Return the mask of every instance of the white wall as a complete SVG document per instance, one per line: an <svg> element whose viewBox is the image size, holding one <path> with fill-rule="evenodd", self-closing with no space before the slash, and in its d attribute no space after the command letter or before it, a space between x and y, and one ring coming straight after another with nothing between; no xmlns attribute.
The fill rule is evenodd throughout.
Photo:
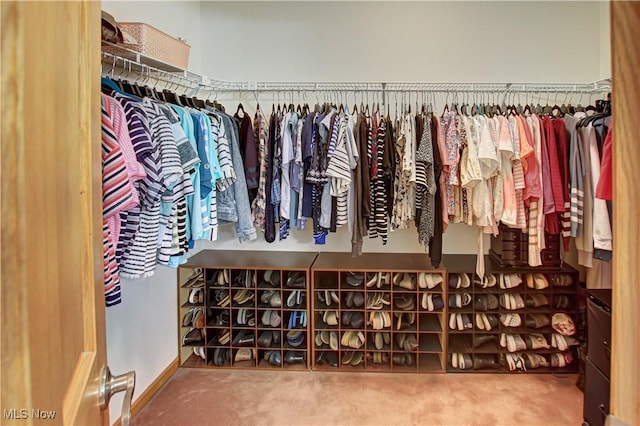
<svg viewBox="0 0 640 426"><path fill-rule="evenodd" d="M201 7L202 19L202 46L215 46L215 54L203 57L203 68L209 77L230 80L301 81L352 81L521 82L590 82L599 78L600 10L598 2L484 2L203 2Z"/></svg>
<svg viewBox="0 0 640 426"><path fill-rule="evenodd" d="M132 370L136 371L135 401L144 391L178 355L177 344L178 340L176 273L175 269L158 266L154 276L141 280L121 280L123 303L106 309L107 343L107 357L109 366L113 374L120 374ZM123 393L119 393L112 398L110 404L110 416L112 425L121 413Z"/></svg>
<svg viewBox="0 0 640 426"><path fill-rule="evenodd" d="M600 74L599 78L603 79L607 78L611 78L612 73L611 70L611 48L610 25L610 1L603 1L599 3L600 13L600 25L599 29L600 41Z"/></svg>
<svg viewBox="0 0 640 426"><path fill-rule="evenodd" d="M122 21L144 21L176 37L184 37L191 46L190 70L222 80L300 81L569 82L588 82L610 76L608 38L608 8L596 2L243 2L135 2L103 1L103 8ZM123 304L107 310L107 338L109 362L114 373L136 369L138 380L136 395L140 395L177 355L177 339L175 271L160 267L155 276L145 280L123 281ZM286 241L267 244L260 235L258 241L238 245L232 225L221 228L219 241L215 243L197 243L195 252L203 248L273 250L350 251L350 237L344 230L329 236L327 246L314 246L310 232L294 233ZM476 253L476 230L459 225L451 226L444 237L444 253ZM382 246L378 240L365 240L364 251L422 252L414 230L391 233L388 246ZM121 395L112 399L111 420L115 420L120 413ZM234 101L226 104L233 109Z"/></svg>

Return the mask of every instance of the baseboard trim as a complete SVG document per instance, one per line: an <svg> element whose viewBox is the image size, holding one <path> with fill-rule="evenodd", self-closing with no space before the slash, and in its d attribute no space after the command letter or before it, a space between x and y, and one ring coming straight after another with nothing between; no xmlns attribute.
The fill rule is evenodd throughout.
<svg viewBox="0 0 640 426"><path fill-rule="evenodd" d="M165 369L135 401L133 402L131 410L131 418L135 417L142 409L178 369L179 365L179 357L176 357ZM121 418L120 416L112 426L121 426Z"/></svg>

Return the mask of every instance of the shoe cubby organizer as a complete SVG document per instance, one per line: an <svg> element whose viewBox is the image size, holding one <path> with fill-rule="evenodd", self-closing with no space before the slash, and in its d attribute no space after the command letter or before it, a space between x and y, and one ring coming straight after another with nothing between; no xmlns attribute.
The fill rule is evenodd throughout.
<svg viewBox="0 0 640 426"><path fill-rule="evenodd" d="M481 281L475 273L476 257L463 255L444 255L443 262L448 274L446 285L448 290L446 327L447 341L447 372L578 372L577 347L580 343L577 331L579 322L578 301L578 271L565 264L561 266L523 267L500 266L488 256L485 257L485 279Z"/></svg>
<svg viewBox="0 0 640 426"><path fill-rule="evenodd" d="M180 363L185 367L307 370L310 366L309 333L312 326L309 313L310 277L309 272L317 253L238 251L215 251L207 250L200 252L179 267L178 275L179 281Z"/></svg>
<svg viewBox="0 0 640 426"><path fill-rule="evenodd" d="M178 269L180 363L185 367L343 371L358 372L485 372L572 373L578 370L577 347L583 342L579 332L578 272L567 265L532 268L524 266L502 266L485 256L485 279L481 280L475 275L476 257L472 255L445 255L441 269L432 268L427 254L368 253L354 258L348 253L229 251L200 251Z"/></svg>
<svg viewBox="0 0 640 426"><path fill-rule="evenodd" d="M313 357L312 368L317 370L346 371L443 372L446 365L444 355L446 346L445 323L445 310L446 290L443 284L446 278L445 270L431 268L428 256L420 254L393 254L369 253L355 258L345 253L319 253L312 268L313 293L312 298L312 335Z"/></svg>

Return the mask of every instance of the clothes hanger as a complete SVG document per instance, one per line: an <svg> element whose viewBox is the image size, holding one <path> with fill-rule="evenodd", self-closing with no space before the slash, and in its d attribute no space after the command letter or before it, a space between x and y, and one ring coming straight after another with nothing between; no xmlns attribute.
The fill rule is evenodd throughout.
<svg viewBox="0 0 640 426"><path fill-rule="evenodd" d="M189 101L189 100L184 94L182 95L178 95L178 98L182 104L189 107L193 107Z"/></svg>
<svg viewBox="0 0 640 426"><path fill-rule="evenodd" d="M558 93L556 92L554 101L554 105L551 108L550 115L554 117L561 116L562 112L560 107L557 103L557 97Z"/></svg>
<svg viewBox="0 0 640 426"><path fill-rule="evenodd" d="M139 96L134 89L132 84L130 84L128 80L119 80L119 85L122 89L125 92L134 96L139 97Z"/></svg>
<svg viewBox="0 0 640 426"><path fill-rule="evenodd" d="M122 88L117 85L114 81L106 77L102 77L101 80L101 85L103 88L105 87L117 92L123 95L126 95L122 89Z"/></svg>
<svg viewBox="0 0 640 426"><path fill-rule="evenodd" d="M575 108L575 112L584 112L584 108L581 104L583 95L583 92L580 92L580 99L579 97L578 103Z"/></svg>
<svg viewBox="0 0 640 426"><path fill-rule="evenodd" d="M145 85L141 87L141 89L146 97L149 97L156 100L159 100L159 97L157 96L157 92L154 91L153 88L146 85Z"/></svg>
<svg viewBox="0 0 640 426"><path fill-rule="evenodd" d="M597 110L594 104L590 101L588 106L585 108L585 112L597 112Z"/></svg>
<svg viewBox="0 0 640 426"><path fill-rule="evenodd" d="M176 93L169 89L173 86L172 84L171 84L163 89L162 93L165 100L166 101L173 104L183 107L184 106L180 101ZM167 89L168 86L170 88L168 89Z"/></svg>
<svg viewBox="0 0 640 426"><path fill-rule="evenodd" d="M516 105L516 110L519 115L522 114L523 108L523 107L519 102L517 106Z"/></svg>
<svg viewBox="0 0 640 426"><path fill-rule="evenodd" d="M138 85L138 81L140 77L138 76L135 81L131 84L129 86L132 91L132 93L141 98L145 97L145 95L142 88ZM123 84L124 86L124 81Z"/></svg>
<svg viewBox="0 0 640 426"><path fill-rule="evenodd" d="M542 115L543 113L543 108L541 104L540 103L541 96L541 92L538 92L538 102L535 107L535 113L538 115Z"/></svg>
<svg viewBox="0 0 640 426"><path fill-rule="evenodd" d="M246 113L242 103L239 103L235 114L237 116L240 118L244 118L244 117ZM242 112L242 115L240 115L240 112Z"/></svg>
<svg viewBox="0 0 640 426"><path fill-rule="evenodd" d="M447 92L445 103L445 105L443 109L443 113L442 113L441 117L444 117L445 114L449 112L448 97L449 99L449 92Z"/></svg>
<svg viewBox="0 0 640 426"><path fill-rule="evenodd" d="M568 96L568 92L565 93L565 98L562 104L559 108L563 115L568 113L569 111L569 109L566 103Z"/></svg>
<svg viewBox="0 0 640 426"><path fill-rule="evenodd" d="M215 109L217 109L219 111L224 112L226 111L224 106L218 102L216 101L218 100L214 99L213 104Z"/></svg>

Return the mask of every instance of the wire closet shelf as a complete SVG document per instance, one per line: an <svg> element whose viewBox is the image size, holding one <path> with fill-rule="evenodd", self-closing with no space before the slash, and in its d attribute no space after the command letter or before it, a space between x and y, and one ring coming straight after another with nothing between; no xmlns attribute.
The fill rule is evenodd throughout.
<svg viewBox="0 0 640 426"><path fill-rule="evenodd" d="M168 66L164 68L158 60L143 61L137 55L134 59L102 51L102 75L114 78L135 78L137 82L175 90L181 90L183 94L193 96L197 94L214 95L227 92L252 93L257 97L261 93L279 93L346 92L382 95L383 99L392 94L416 94L423 93L484 95L489 94L499 94L503 95L531 93L544 94L598 94L611 92L611 80L606 79L588 83L503 83L453 82L449 83L439 82L316 82L282 81L275 82L261 81L227 81L213 79L184 70L175 71L175 67Z"/></svg>

